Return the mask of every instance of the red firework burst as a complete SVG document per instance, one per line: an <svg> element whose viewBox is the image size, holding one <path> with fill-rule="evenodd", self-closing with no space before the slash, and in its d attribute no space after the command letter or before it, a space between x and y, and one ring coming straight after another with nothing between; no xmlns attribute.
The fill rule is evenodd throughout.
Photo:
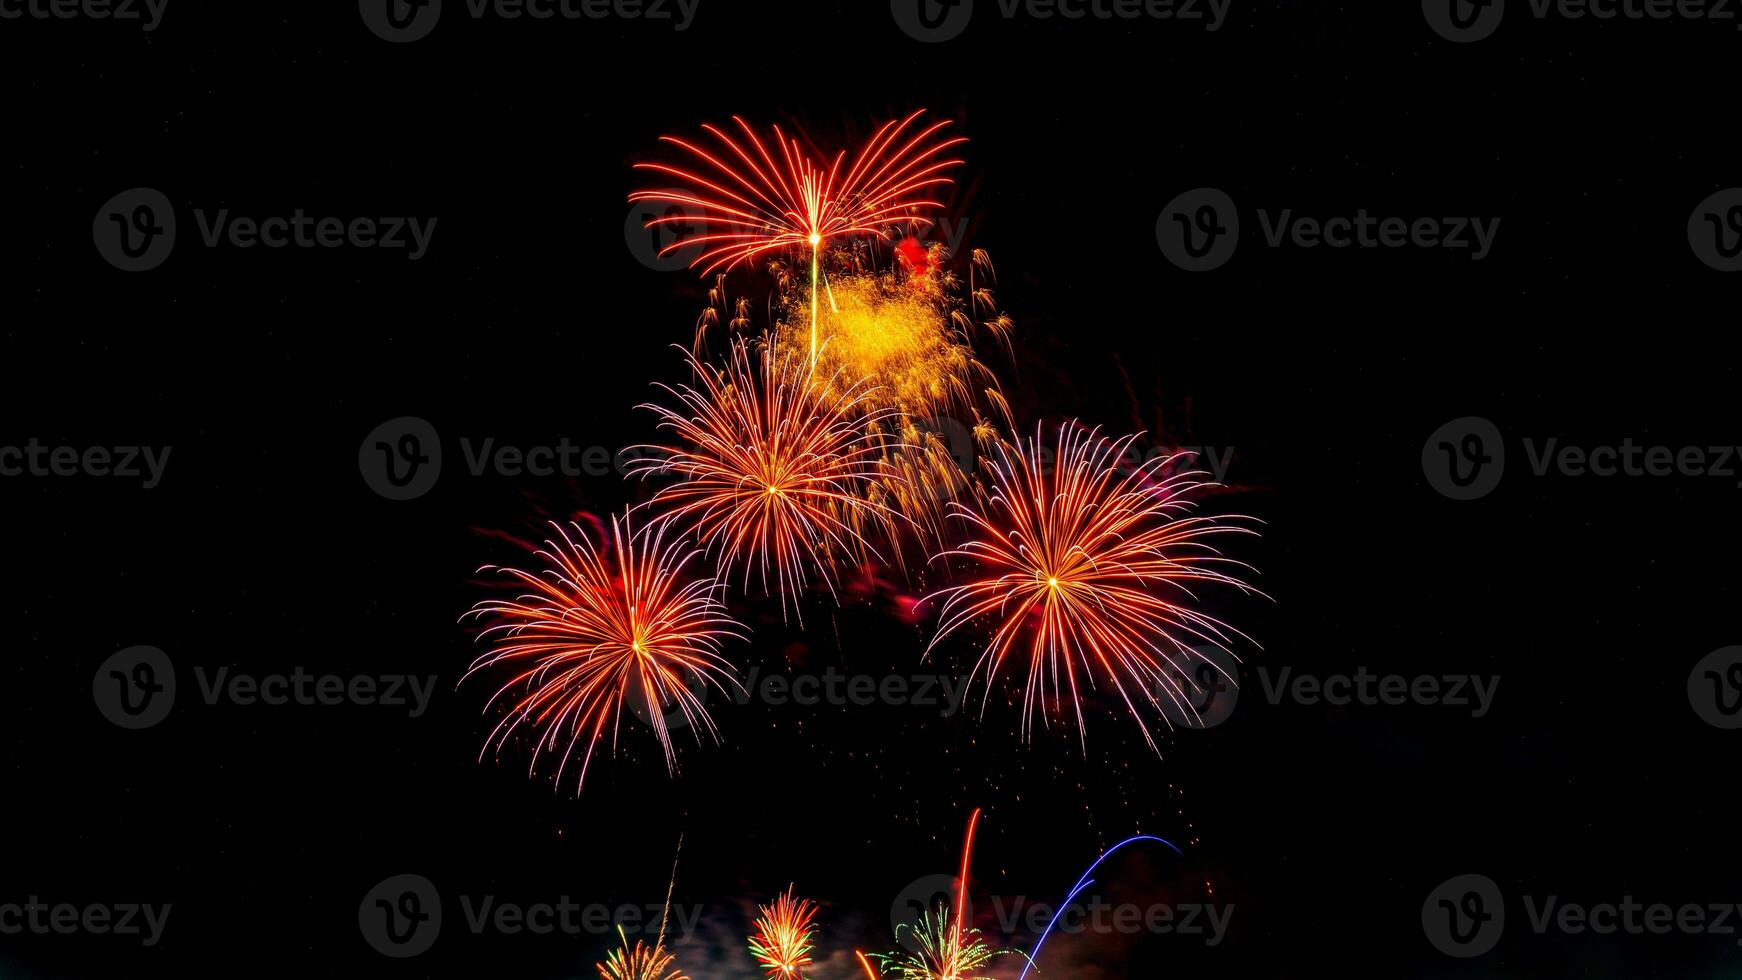
<svg viewBox="0 0 1742 980"><path fill-rule="evenodd" d="M714 150L668 135L662 141L681 148L693 157L692 169L658 163L637 163L635 167L675 179L678 187L636 191L629 200L675 206L685 214L656 218L646 226L699 223L704 232L667 247L663 253L690 248L700 249L691 264L706 274L740 265L767 251L790 247L820 248L829 238L866 233L887 239L889 228L922 220L922 212L942 205L928 198L932 188L953 182L942 173L964 161L944 158L945 152L967 139L939 137L948 120L914 128L924 109L882 125L843 172L847 153L838 153L826 168L776 125L767 143L743 118L733 116L743 141L717 126L702 127L721 145Z"/></svg>
<svg viewBox="0 0 1742 980"><path fill-rule="evenodd" d="M1121 468L1136 436L1112 440L1072 423L1060 428L1053 460L1044 461L1040 435L999 449L998 459L987 460L988 491L975 507L952 502L950 514L967 524L967 541L936 557L966 558L971 579L927 598L945 597L936 642L981 616L992 617L996 626L969 679L984 675L988 693L1019 640L1027 639L1021 734L1027 739L1038 706L1043 722L1068 699L1086 745L1079 685L1109 682L1155 749L1143 708L1161 712L1164 697L1185 717L1194 713L1179 681L1201 658L1191 647L1203 643L1222 649L1239 632L1195 608L1195 583L1216 583L1256 592L1221 569L1237 564L1220 556L1207 540L1225 534L1256 533L1236 519L1189 515L1194 492L1206 487L1200 471L1175 472L1176 457L1153 458Z"/></svg>
<svg viewBox="0 0 1742 980"><path fill-rule="evenodd" d="M659 489L649 504L665 520L691 527L717 561L722 582L741 564L746 588L754 567L759 567L764 591L768 591L771 566L784 613L789 601L795 610L810 567L834 594L836 560L876 553L865 537L871 523L887 528L899 515L866 496L877 482L892 479L882 445L870 432L888 413L865 410L863 385L820 381L804 357L780 357L772 341L753 355L747 342L736 342L724 371L717 371L689 353L685 354L701 388L658 386L681 401L681 410L647 404L660 418L659 427L677 435L683 446L634 446L648 453L635 461L633 471L641 475L670 474L682 479Z"/></svg>
<svg viewBox="0 0 1742 980"><path fill-rule="evenodd" d="M580 525L552 525L559 537L534 552L546 565L536 572L489 566L530 591L511 600L480 601L467 615L488 624L478 638L491 648L476 659L464 677L505 669L514 671L488 702L512 701L486 742L483 754L500 750L522 726L538 732L528 774L545 754L561 751L556 784L578 747L583 749L576 792L581 790L593 753L609 727L614 748L625 707L643 715L660 741L669 771L677 767L666 713L674 705L685 724L718 740L718 733L700 698L706 686L736 685L731 663L720 654L723 639L744 636L717 599L711 579L685 580L682 569L699 552L680 541L666 542L662 525L634 531L627 517L612 520L610 548L602 551Z"/></svg>

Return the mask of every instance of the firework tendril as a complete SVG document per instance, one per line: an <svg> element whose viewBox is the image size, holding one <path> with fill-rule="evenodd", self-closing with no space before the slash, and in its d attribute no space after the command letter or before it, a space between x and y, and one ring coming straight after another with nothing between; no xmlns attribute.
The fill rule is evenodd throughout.
<svg viewBox="0 0 1742 980"><path fill-rule="evenodd" d="M698 693L707 685L722 691L737 683L732 663L721 654L724 639L745 636L717 599L711 578L685 579L684 568L699 552L679 539L667 541L663 524L634 531L627 517L611 521L610 547L599 548L580 524L552 525L557 535L534 553L545 565L537 571L485 566L529 591L513 599L480 601L467 615L486 624L478 639L490 648L476 659L462 680L506 670L511 672L485 709L503 700L509 706L486 742L483 754L498 751L523 727L537 732L528 773L549 753L562 755L554 780L559 785L573 756L580 751L579 793L594 753L609 727L614 748L624 708L642 712L654 729L670 772L677 764L666 713L674 707L698 736L719 737Z"/></svg>
<svg viewBox="0 0 1742 980"><path fill-rule="evenodd" d="M646 476L669 474L680 479L660 488L649 503L663 521L689 526L717 561L722 585L741 568L746 589L757 570L765 593L770 591L770 572L784 612L790 604L796 614L811 568L833 594L839 560L877 554L864 533L871 524L893 524L901 515L867 496L868 488L889 475L882 445L868 434L862 405L866 390L862 384L821 383L805 358L781 358L772 343L753 352L748 341L736 342L726 368L719 372L686 353L699 385L661 386L682 408L646 405L660 417L659 427L678 437L677 446L638 446L631 472Z"/></svg>
<svg viewBox="0 0 1742 980"><path fill-rule="evenodd" d="M1196 715L1179 680L1202 658L1191 647L1204 643L1222 650L1240 632L1195 608L1194 586L1207 583L1256 591L1222 569L1245 567L1218 554L1210 539L1256 532L1242 519L1190 515L1205 473L1178 468L1179 457L1152 457L1140 463L1125 464L1136 437L1110 439L1073 423L1061 427L1047 460L1038 426L1034 438L1003 446L986 463L988 489L981 502L950 504L951 516L966 526L966 541L936 557L965 563L966 580L927 597L942 600L939 631L927 653L943 638L984 617L993 621L992 635L969 676L970 685L981 679L988 693L1017 651L1023 662L1021 732L1028 739L1037 713L1045 724L1068 704L1086 749L1081 695L1099 682L1108 683L1138 723L1149 746L1158 751L1145 716L1169 702L1182 718Z"/></svg>

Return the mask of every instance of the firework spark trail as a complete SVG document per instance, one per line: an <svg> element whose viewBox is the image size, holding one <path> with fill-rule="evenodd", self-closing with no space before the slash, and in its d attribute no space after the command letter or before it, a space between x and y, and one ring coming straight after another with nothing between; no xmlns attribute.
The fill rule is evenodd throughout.
<svg viewBox="0 0 1742 980"><path fill-rule="evenodd" d="M814 919L818 908L811 900L796 900L790 887L770 905L761 906L748 947L770 980L800 980L800 969L812 965L811 953L815 943Z"/></svg>
<svg viewBox="0 0 1742 980"><path fill-rule="evenodd" d="M667 543L663 525L634 531L627 516L611 520L612 546L603 552L581 526L551 524L561 541L549 540L535 553L547 566L537 572L490 566L531 591L514 599L478 602L466 615L488 624L478 637L491 648L475 660L461 681L507 666L517 670L489 700L486 710L500 699L516 698L487 740L482 755L498 752L523 725L538 732L528 771L535 772L541 753L563 751L554 782L558 784L578 745L586 743L575 792L579 793L594 753L609 723L615 749L623 708L643 708L663 748L668 770L675 772L676 758L665 716L667 704L675 704L690 725L718 740L714 723L691 685L711 685L724 693L735 680L732 663L721 654L722 641L745 636L717 599L712 579L683 579L683 569L700 552L679 539Z"/></svg>
<svg viewBox="0 0 1742 980"><path fill-rule="evenodd" d="M973 841L981 811L978 807L971 816L966 834L961 866L958 878L958 891L955 909L955 923L952 935L954 948L960 949L966 907L966 896Z"/></svg>
<svg viewBox="0 0 1742 980"><path fill-rule="evenodd" d="M1108 680L1138 724L1149 746L1158 751L1140 705L1163 713L1163 696L1184 716L1196 714L1176 677L1185 676L1184 665L1200 658L1188 645L1197 641L1223 649L1240 632L1193 607L1195 583L1227 584L1247 593L1257 591L1220 569L1241 564L1222 557L1207 541L1224 534L1256 534L1237 518L1187 516L1204 472L1170 472L1174 458L1152 458L1120 471L1136 436L1112 440L1073 423L1060 428L1053 460L1045 460L1040 435L1000 449L987 468L990 487L984 502L973 506L951 502L952 515L967 524L968 541L934 558L961 557L973 565L970 580L930 595L944 598L938 634L927 649L981 616L993 616L997 627L970 675L969 684L983 674L988 695L1019 638L1031 633L1023 691L1022 736L1028 739L1037 708L1043 721L1068 698L1086 751L1086 739L1079 684Z"/></svg>
<svg viewBox="0 0 1742 980"><path fill-rule="evenodd" d="M1161 844L1172 850L1176 856L1183 856L1179 848L1163 838L1146 835L1137 835L1122 841L1106 851L1089 866L1058 907L1027 957L1027 961L1018 980L1024 980L1035 966L1042 948L1063 914L1083 891L1095 883L1090 877L1101 864L1124 847L1140 842L1149 841Z"/></svg>
<svg viewBox="0 0 1742 980"><path fill-rule="evenodd" d="M938 910L922 912L918 923L911 930L913 941L919 947L917 951L880 957L895 980L990 980L977 972L994 959L1009 952L991 947L981 939L978 930L966 926L967 892L973 842L981 811L977 808L971 816L966 834L954 908L946 910L940 902ZM860 962L870 974L870 966L861 955Z"/></svg>
<svg viewBox="0 0 1742 980"><path fill-rule="evenodd" d="M659 385L681 403L681 410L653 404L643 406L659 414L659 427L676 435L683 446L643 446L630 472L640 475L671 474L683 479L658 489L649 504L663 521L691 527L717 563L722 587L741 564L746 589L757 566L767 592L771 565L784 616L789 602L796 613L811 565L834 596L836 560L877 553L862 531L871 522L894 526L902 515L867 495L868 488L889 475L882 448L864 431L864 386L822 383L801 358L782 359L772 343L753 356L746 341L736 343L724 371L718 372L686 352L700 387Z"/></svg>

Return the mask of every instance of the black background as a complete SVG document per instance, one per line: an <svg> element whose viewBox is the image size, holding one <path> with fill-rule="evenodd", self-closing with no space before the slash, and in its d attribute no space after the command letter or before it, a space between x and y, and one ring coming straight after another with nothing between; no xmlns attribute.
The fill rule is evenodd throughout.
<svg viewBox="0 0 1742 980"><path fill-rule="evenodd" d="M368 32L352 4L171 4L158 31L102 21L0 20L5 208L0 443L174 446L162 487L115 479L4 478L1 724L5 731L0 902L172 902L166 937L152 949L120 937L0 935L0 976L590 976L607 938L467 935L451 896L645 903L661 900L681 832L677 901L704 904L713 933L678 950L696 978L753 975L740 937L744 905L794 883L824 903L824 955L890 946L889 903L912 879L952 869L969 811L984 806L975 891L1052 902L1100 850L1137 831L1180 842L1184 860L1148 862L1150 895L1234 903L1233 933L1214 949L1174 935L1088 947L1057 975L1728 975L1740 957L1734 936L1535 936L1516 903L1502 944L1481 960L1450 960L1423 938L1421 903L1447 877L1482 872L1508 895L1701 904L1742 899L1730 789L1736 736L1700 722L1685 693L1692 664L1735 639L1736 478L1534 477L1520 441L1716 447L1738 439L1731 278L1699 263L1684 230L1694 205L1739 178L1731 111L1738 38L1731 24L1534 20L1516 6L1495 38L1457 47L1432 34L1415 2L1238 3L1219 32L1170 21L1006 22L985 9L959 40L924 46L900 32L884 3L704 1L690 31L635 21L472 21L453 9L428 39L394 46ZM1091 712L1086 752L1056 728L1021 747L1010 703L942 719L910 707L717 706L726 744L682 751L682 774L669 780L646 733L574 791L527 778L522 754L479 765L484 687L454 686L473 649L458 616L482 595L472 570L519 554L492 532L531 533L544 517L617 511L642 491L619 479L471 478L457 439L620 446L647 438L649 383L676 378L705 290L693 273L648 270L624 244L625 198L658 137L730 117L801 125L822 145L855 145L877 121L924 106L973 140L951 211L998 266L1000 305L1016 319L1016 361L994 360L1021 421L1077 419L1235 451L1225 506L1268 521L1263 541L1243 550L1273 602L1216 600L1215 611L1257 637L1233 720L1166 739L1158 759L1106 704ZM1502 218L1495 252L1265 248L1253 221L1233 262L1209 274L1178 272L1156 248L1155 218L1176 193L1221 187L1245 210ZM849 594L840 609L813 595L803 631L764 601L737 606L757 630L744 662L913 673L934 624L901 625L879 595ZM207 707L195 697L191 667L440 675L432 709ZM193 209L255 215L438 216L431 253L200 248ZM1254 665L1315 673L1499 674L1495 710L1268 704ZM437 949L409 962L381 958L358 935L357 902L385 876L426 874L451 900ZM142 733L114 728L91 705L96 664L134 643L162 647L178 665L183 692L169 721ZM358 444L380 422L407 414L431 421L449 457L440 485L411 503L381 499L359 477ZM95 253L91 217L113 194L157 187L182 215L177 251L161 269L126 275ZM1470 414L1494 421L1513 455L1499 489L1477 502L1446 500L1423 477L1421 446L1441 423ZM941 651L956 666L974 651L966 638Z"/></svg>

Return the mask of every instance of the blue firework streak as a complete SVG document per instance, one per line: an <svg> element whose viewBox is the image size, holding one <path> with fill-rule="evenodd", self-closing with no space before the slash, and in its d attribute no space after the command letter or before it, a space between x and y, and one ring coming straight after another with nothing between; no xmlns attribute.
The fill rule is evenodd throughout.
<svg viewBox="0 0 1742 980"><path fill-rule="evenodd" d="M1037 961L1042 947L1065 911L1085 889L1095 883L1091 877L1099 866L1115 853L1129 845L1145 841L1152 841L1163 845L1173 851L1176 856L1184 856L1180 849L1163 838L1147 835L1137 835L1123 841L1106 851L1089 866L1058 908L1027 957L1027 962L1018 980L1025 980Z"/></svg>

